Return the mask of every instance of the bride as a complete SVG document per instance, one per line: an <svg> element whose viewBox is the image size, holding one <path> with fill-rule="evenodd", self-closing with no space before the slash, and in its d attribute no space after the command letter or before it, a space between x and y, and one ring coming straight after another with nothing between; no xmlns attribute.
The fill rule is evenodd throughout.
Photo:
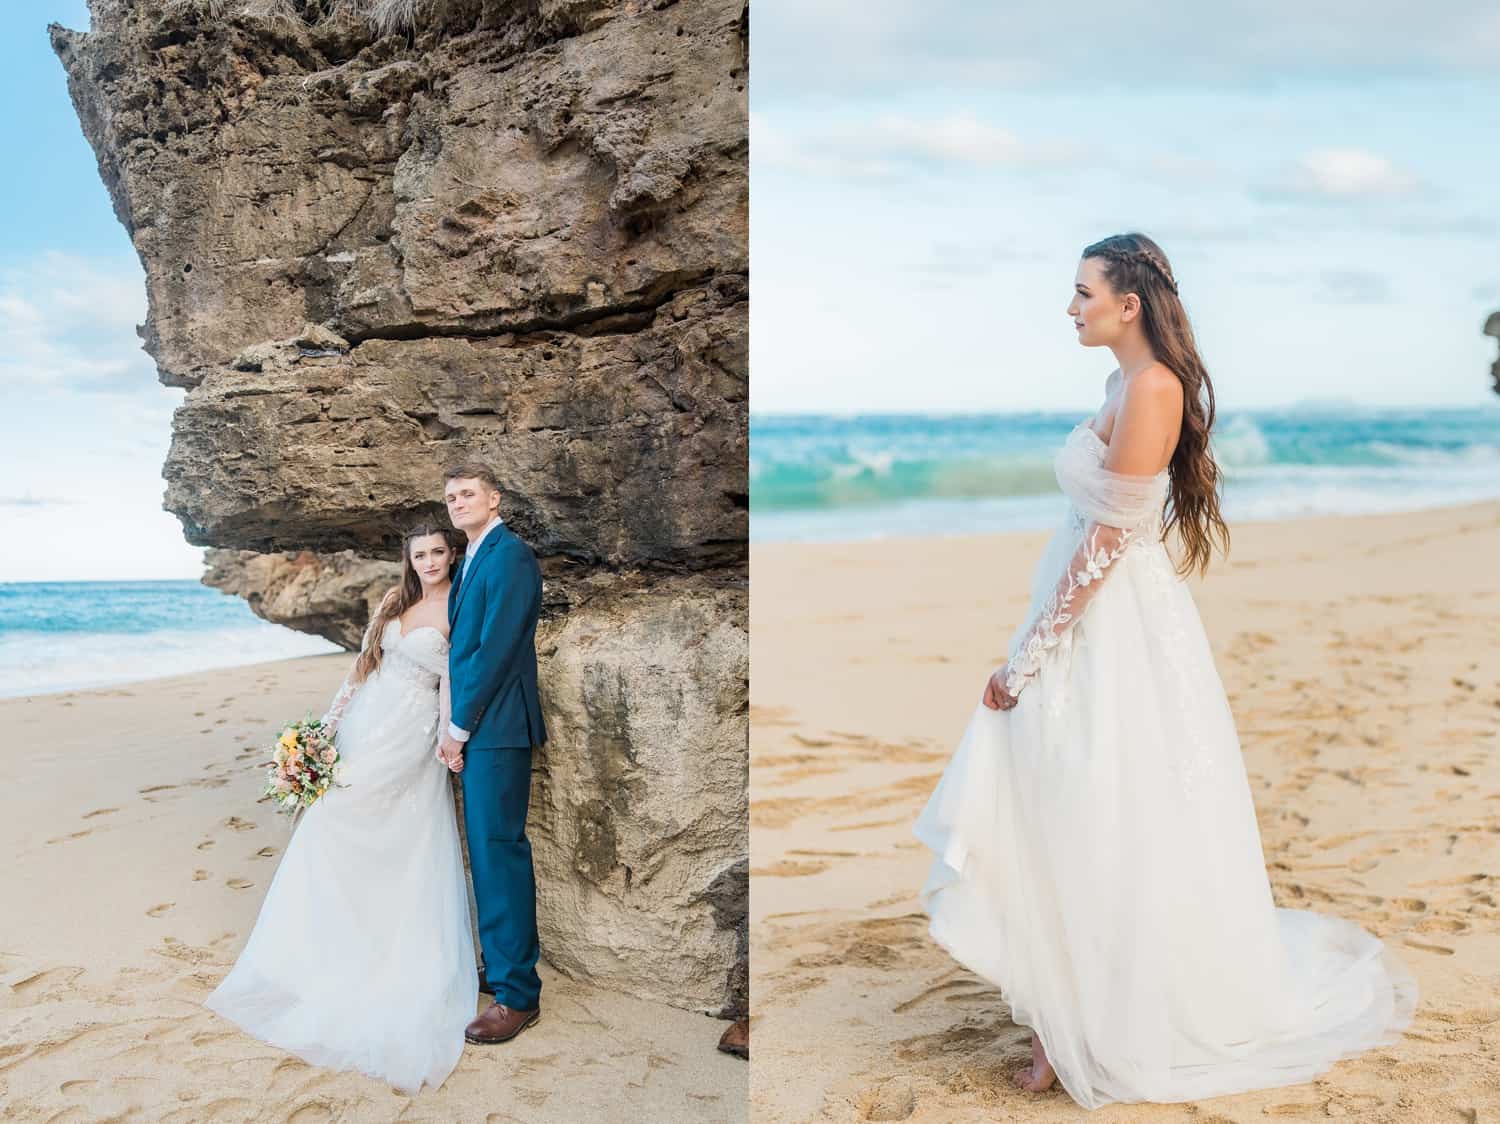
<svg viewBox="0 0 1500 1124"><path fill-rule="evenodd" d="M1274 906L1234 721L1195 605L1162 540L1175 526L1185 552L1184 574L1209 563L1212 531L1229 546L1215 491L1219 473L1209 451L1215 401L1166 257L1145 235L1124 233L1084 249L1069 310L1083 346L1109 346L1118 361L1100 413L1074 427L1055 456L1055 472L1070 505L1034 572L1029 616L1011 637L1008 661L993 673L946 770L914 827L935 855L921 897L934 939L966 966L999 986L1015 1022L1032 1029L1032 1064L1015 1075L1021 1087L1039 1092L1056 1080L1085 1109L1127 1101L1176 1102L1309 1081L1347 1055L1396 1041L1415 1011L1416 982L1382 942L1346 919Z"/></svg>
<svg viewBox="0 0 1500 1124"><path fill-rule="evenodd" d="M448 724L447 596L456 553L451 532L424 524L404 536L401 583L389 592L365 632L362 651L324 719L335 729L342 782L304 812L281 861L245 947L229 975L204 1002L251 1034L321 1067L361 1070L409 1093L444 1082L464 1049L464 1029L476 1012L478 989L466 883L448 770L435 754L439 731Z"/></svg>

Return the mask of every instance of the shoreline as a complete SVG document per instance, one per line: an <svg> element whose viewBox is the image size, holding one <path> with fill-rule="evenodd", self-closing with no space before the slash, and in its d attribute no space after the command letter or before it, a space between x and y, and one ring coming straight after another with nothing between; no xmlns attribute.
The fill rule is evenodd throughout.
<svg viewBox="0 0 1500 1124"><path fill-rule="evenodd" d="M1310 1083L1176 1105L1119 1105L1100 1111L1114 1121L1176 1122L1337 1115L1372 1121L1483 1117L1500 1112L1500 1062L1492 1048L1500 997L1500 842L1500 651L1491 640L1500 623L1500 500L1425 510L1232 524L1229 557L1216 553L1205 578L1187 577L1237 724L1276 904L1346 916L1388 942L1420 982L1417 1018L1400 1042L1350 1058ZM1082 1113L1064 1093L1022 1094L1009 1077L1029 1056L1029 1033L1014 1024L996 986L959 966L932 941L916 897L932 858L911 832L1027 602L1028 579L1051 529L857 542L752 544L752 1024L759 1045L751 1084L755 1119L771 1124L902 1118L922 1124L1073 1120Z"/></svg>
<svg viewBox="0 0 1500 1124"><path fill-rule="evenodd" d="M754 532L754 515L751 511L751 547L786 546L856 546L862 544L984 538L1008 535L1022 535L1050 530L1060 519L1065 498L1060 492L1055 494L1058 518L1049 523L981 530L936 531L925 534L892 533L878 532L854 538L756 538ZM1313 520L1361 519L1405 516L1410 517L1469 508L1480 509L1500 504L1500 493L1493 497L1476 499L1471 498L1418 507L1385 509L1380 511L1314 512L1286 515L1225 518L1232 531L1237 526L1257 526L1287 523L1295 524ZM853 517L852 513L887 510L873 506L849 506L834 508L777 509L776 515L796 513L810 519L821 513L837 513L842 517ZM940 500L925 500L917 502L944 502ZM1004 498L1033 499L1029 496Z"/></svg>
<svg viewBox="0 0 1500 1124"><path fill-rule="evenodd" d="M144 688L157 685L168 686L177 681L213 673L246 670L299 661L324 661L339 657L355 658L358 653L339 651L299 655L292 654L238 663L218 665L196 671L174 672L163 675L55 688L24 694L10 694L0 685L0 703L32 702L84 695L113 693L122 688Z"/></svg>

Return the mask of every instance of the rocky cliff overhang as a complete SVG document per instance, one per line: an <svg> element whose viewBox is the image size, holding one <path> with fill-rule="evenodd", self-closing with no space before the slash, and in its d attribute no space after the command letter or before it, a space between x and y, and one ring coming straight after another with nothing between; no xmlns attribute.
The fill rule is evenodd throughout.
<svg viewBox="0 0 1500 1124"><path fill-rule="evenodd" d="M186 388L165 469L167 502L192 542L215 547L210 582L244 595L261 614L351 644L393 572L401 531L413 518L441 516L442 471L455 460L486 460L501 479L502 514L539 554L547 581L538 644L550 741L535 754L531 822L544 956L561 969L632 992L715 1013L744 1013L746 1000L748 604L747 12L743 0L329 1L258 0L91 0L91 31L50 30L99 171L144 266L150 313L141 333L164 384Z"/></svg>

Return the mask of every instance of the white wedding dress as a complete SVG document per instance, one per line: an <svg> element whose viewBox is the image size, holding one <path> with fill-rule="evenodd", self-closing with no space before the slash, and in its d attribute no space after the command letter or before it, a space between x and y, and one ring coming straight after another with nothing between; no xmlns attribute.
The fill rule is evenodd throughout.
<svg viewBox="0 0 1500 1124"><path fill-rule="evenodd" d="M1018 703L1007 711L977 705L958 747L914 828L935 855L921 897L934 939L959 961L999 987L1015 1021L1038 1035L1064 1089L1086 1109L1118 1101L1176 1102L1308 1081L1345 1056L1398 1040L1416 1005L1416 982L1383 943L1347 919L1274 906L1235 725L1200 617L1160 538L1169 475L1127 476L1104 468L1105 444L1086 420L1069 434L1053 463L1069 509L1034 572L1029 617L1011 638L1009 688Z"/></svg>
<svg viewBox="0 0 1500 1124"><path fill-rule="evenodd" d="M343 787L333 787L302 815L273 879L248 942L230 973L205 1004L260 1039L326 1068L360 1070L408 1093L444 1082L464 1050L464 1029L476 1012L478 985L466 882L448 770L434 755L439 731L447 726L448 644L439 629L420 625L401 637L399 620L391 620L382 637L382 665L357 688L346 680L326 718L335 724Z"/></svg>

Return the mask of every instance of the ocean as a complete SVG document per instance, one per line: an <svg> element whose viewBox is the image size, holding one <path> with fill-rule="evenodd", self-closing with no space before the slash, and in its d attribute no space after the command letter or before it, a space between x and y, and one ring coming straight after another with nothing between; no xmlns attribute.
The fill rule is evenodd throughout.
<svg viewBox="0 0 1500 1124"><path fill-rule="evenodd" d="M844 541L895 536L931 536L1052 527L1061 516L1064 504L1051 463L1062 440L1090 411L951 415L751 415L751 541ZM1219 411L1210 443L1223 475L1223 510L1229 522L1426 509L1500 497L1500 405L1467 409L1380 409L1349 406L1234 412Z"/></svg>
<svg viewBox="0 0 1500 1124"><path fill-rule="evenodd" d="M11 697L117 684L276 659L341 651L327 640L259 620L243 600L188 580L115 582L0 583L0 697Z"/></svg>

